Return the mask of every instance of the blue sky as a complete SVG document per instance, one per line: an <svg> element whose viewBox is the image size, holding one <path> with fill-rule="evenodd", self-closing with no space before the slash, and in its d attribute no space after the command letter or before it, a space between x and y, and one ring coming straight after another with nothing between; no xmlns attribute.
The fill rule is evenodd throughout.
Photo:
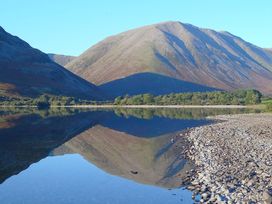
<svg viewBox="0 0 272 204"><path fill-rule="evenodd" d="M46 52L74 55L78 55L88 48L92 45L108 36L134 28L159 22L172 20L193 24L197 26L219 30L225 30L239 36L248 41L261 47L272 47L272 0L162 0L139 0L135 1L125 0L99 0L95 1L89 0L0 0L0 24L6 31L18 36L26 41L34 47Z"/></svg>

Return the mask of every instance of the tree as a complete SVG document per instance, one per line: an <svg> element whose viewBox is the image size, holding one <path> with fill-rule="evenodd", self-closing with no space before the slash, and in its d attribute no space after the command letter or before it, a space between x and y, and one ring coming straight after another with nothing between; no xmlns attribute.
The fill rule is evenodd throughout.
<svg viewBox="0 0 272 204"><path fill-rule="evenodd" d="M246 93L245 100L245 104L257 104L261 102L261 99L262 95L259 91L255 90L247 90Z"/></svg>
<svg viewBox="0 0 272 204"><path fill-rule="evenodd" d="M41 95L37 100L36 102L38 109L48 109L50 106L49 100L49 96L45 95Z"/></svg>
<svg viewBox="0 0 272 204"><path fill-rule="evenodd" d="M154 102L154 98L153 95L149 94L143 94L143 103L146 104L152 104Z"/></svg>
<svg viewBox="0 0 272 204"><path fill-rule="evenodd" d="M119 105L121 103L122 97L120 96L119 95L116 99L115 97L114 104Z"/></svg>
<svg viewBox="0 0 272 204"><path fill-rule="evenodd" d="M150 94L135 95L131 97L127 96L123 99L119 97L115 98L115 103L129 105L153 104L160 105L178 105L176 104L183 105L228 105L232 104L236 105L253 104L257 104L261 102L262 95L259 91L255 90L236 90L238 91L230 92L221 91L215 92L204 92L182 93L174 93L166 95L154 96Z"/></svg>

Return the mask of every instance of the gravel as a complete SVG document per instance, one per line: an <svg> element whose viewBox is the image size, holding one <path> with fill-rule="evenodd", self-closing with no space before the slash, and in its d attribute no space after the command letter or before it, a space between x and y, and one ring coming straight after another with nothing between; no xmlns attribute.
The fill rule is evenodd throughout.
<svg viewBox="0 0 272 204"><path fill-rule="evenodd" d="M191 178L187 188L194 192L193 198L201 196L200 203L272 203L272 114L246 114L242 115L230 115L210 117L218 122L210 125L194 128L181 134L182 136L186 136L191 144L190 149L186 152L186 156L195 163L196 168L190 176Z"/></svg>

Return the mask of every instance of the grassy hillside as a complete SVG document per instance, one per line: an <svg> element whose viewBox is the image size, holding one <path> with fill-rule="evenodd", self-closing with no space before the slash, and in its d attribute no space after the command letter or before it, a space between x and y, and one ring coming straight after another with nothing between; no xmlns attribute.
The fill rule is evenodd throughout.
<svg viewBox="0 0 272 204"><path fill-rule="evenodd" d="M218 32L213 30L200 28L192 25L178 22L164 22L127 31L114 36L109 37L93 46L67 65L68 69L85 79L98 85L101 85L139 73L144 73L148 72L160 74L180 80L225 90L246 89L256 89L261 91L265 94L272 94L272 54L269 50L258 47L238 37L227 32ZM166 83L161 80L161 88ZM146 84L149 81L142 81Z"/></svg>

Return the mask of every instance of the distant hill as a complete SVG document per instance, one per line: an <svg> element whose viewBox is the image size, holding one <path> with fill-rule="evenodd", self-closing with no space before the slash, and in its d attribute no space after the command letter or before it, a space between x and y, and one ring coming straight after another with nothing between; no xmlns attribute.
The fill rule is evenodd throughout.
<svg viewBox="0 0 272 204"><path fill-rule="evenodd" d="M227 32L218 32L213 30L200 28L192 25L178 22L166 22L134 29L114 36L109 37L90 48L81 55L66 65L68 69L85 79L98 85L101 85L139 73L144 73L149 72L163 75L180 80L221 89L230 90L244 88L252 88L257 89L267 94L272 94L272 55L271 51L256 46L247 42L242 39ZM166 82L162 81L158 89L163 88ZM141 83L147 84L148 80ZM129 82L127 86L132 86Z"/></svg>
<svg viewBox="0 0 272 204"><path fill-rule="evenodd" d="M127 94L130 95L135 95L145 93L149 93L155 95L162 95L171 93L190 92L199 92L214 91L219 89L217 89L193 83L180 80L166 76L158 74L152 73L137 73L139 74L134 74L124 78L119 79L100 85L99 88L103 91L107 93L111 99L119 96L123 96Z"/></svg>
<svg viewBox="0 0 272 204"><path fill-rule="evenodd" d="M51 61L47 55L38 50L33 48L23 40L6 32L3 28L0 27L0 95L17 95L34 97L41 94L46 93L60 95L75 96L93 99L99 99L101 94L96 86L84 80L57 64Z"/></svg>
<svg viewBox="0 0 272 204"><path fill-rule="evenodd" d="M77 57L73 56L62 55L49 53L48 55L51 60L62 66L64 66L68 64L70 62L76 58Z"/></svg>

